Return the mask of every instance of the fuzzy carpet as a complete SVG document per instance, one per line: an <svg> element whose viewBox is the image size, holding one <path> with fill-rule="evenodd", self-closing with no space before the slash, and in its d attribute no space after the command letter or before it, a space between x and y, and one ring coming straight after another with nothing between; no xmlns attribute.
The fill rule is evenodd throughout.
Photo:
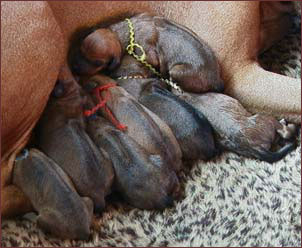
<svg viewBox="0 0 302 248"><path fill-rule="evenodd" d="M121 202L117 197L110 197L105 213L95 219L91 238L88 242L56 239L45 235L36 225L32 218L27 217L11 220L2 220L2 246L110 246L234 246L260 246L267 247L282 246L301 247L301 144L300 139L298 148L287 156L281 161L272 165L252 159L246 159L232 153L225 153L217 159L207 163L197 162L181 175L182 186L184 193L183 199L176 203L174 207L163 212L145 211L134 209ZM301 33L289 35L260 58L267 69L275 71L294 77L301 78Z"/></svg>

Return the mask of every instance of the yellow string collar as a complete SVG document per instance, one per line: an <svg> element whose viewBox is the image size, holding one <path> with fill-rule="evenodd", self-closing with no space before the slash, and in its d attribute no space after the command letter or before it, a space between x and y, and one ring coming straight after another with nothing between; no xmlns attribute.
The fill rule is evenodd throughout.
<svg viewBox="0 0 302 248"><path fill-rule="evenodd" d="M182 93L182 91L180 87L175 83L171 80L163 78L159 72L150 64L146 61L146 54L142 46L135 42L135 36L133 24L129 18L124 19L126 20L128 24L130 37L129 41L129 45L126 47L126 51L127 51L129 55L133 56L136 60L140 62L152 71L158 78L166 83L175 89ZM120 77L117 79L129 79L133 77L130 77L124 76L125 77ZM135 53L135 49L141 50L140 51L141 55L139 55Z"/></svg>

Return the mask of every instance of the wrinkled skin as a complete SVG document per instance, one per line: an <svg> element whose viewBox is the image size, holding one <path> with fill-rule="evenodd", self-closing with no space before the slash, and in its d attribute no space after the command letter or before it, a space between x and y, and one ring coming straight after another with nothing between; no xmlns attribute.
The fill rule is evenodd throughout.
<svg viewBox="0 0 302 248"><path fill-rule="evenodd" d="M111 88L101 93L104 100L109 92L109 96L106 105L118 121L127 127L126 133L147 151L148 153L160 155L173 170L178 171L181 166L181 151L175 139L172 132L167 125L143 106L139 103L128 93L122 88L118 86ZM102 86L115 81L108 77L103 75L97 75L82 82L82 85L87 88L91 87ZM100 112L106 119L111 120L104 108L100 108ZM97 104L98 100L93 96L94 103Z"/></svg>
<svg viewBox="0 0 302 248"><path fill-rule="evenodd" d="M181 148L184 160L209 159L215 155L216 151L212 128L207 119L196 109L164 88L165 84L156 78L129 78L127 79L117 79L118 84L125 89L132 95L142 104L154 113L167 124L168 124L176 138ZM130 76L151 77L149 70L139 62L132 57L128 56L125 56L122 61L120 67L114 71L111 75L116 78L126 75Z"/></svg>
<svg viewBox="0 0 302 248"><path fill-rule="evenodd" d="M207 44L203 41L192 31L185 27L161 17L145 13L130 18L134 27L135 37L135 41L145 49L147 62L157 69L165 77L169 77L178 84L183 90L191 92L223 91L224 85L219 74L220 70L214 53ZM91 75L102 69L106 68L109 62L109 69L114 69L120 60L120 56L117 56L112 59L112 55L120 55L120 49L125 54L125 50L129 43L129 28L126 20L109 26L109 28L114 34L108 35L108 30L104 29L99 29L91 33L83 41L79 53L83 58L77 56L73 59L72 64L73 70L77 73L87 75ZM118 36L118 41L117 41L114 35ZM120 46L116 45L119 40Z"/></svg>
<svg viewBox="0 0 302 248"><path fill-rule="evenodd" d="M178 197L179 189L179 182L175 172L167 166L161 156L152 154L148 152L133 139L125 133L115 128L106 120L100 117L96 117L88 122L87 132L98 147L105 150L111 159L115 170L115 186L117 191L121 193L125 200L132 206L142 209L163 209L172 205L174 197Z"/></svg>
<svg viewBox="0 0 302 248"><path fill-rule="evenodd" d="M284 122L278 122L274 117L261 114L256 114L254 115L245 110L243 106L235 99L229 96L217 93L207 93L202 95L185 93L181 97L187 101L204 114L210 122L214 129L217 137L217 140L223 148L245 156L257 158L271 163L279 160L295 148L295 144L293 142L289 142L279 150L275 152L269 151L278 140L278 136L280 136L284 139L292 139L295 133L295 125L291 124L286 125Z"/></svg>
<svg viewBox="0 0 302 248"><path fill-rule="evenodd" d="M90 234L90 229L93 213L93 204L90 198L79 196L67 175L64 172L56 163L41 152L35 149L31 149L28 156L16 162L13 171L13 183L22 189L25 194L31 201L34 208L38 213L37 224L45 231L62 238L79 239L88 239Z"/></svg>
<svg viewBox="0 0 302 248"><path fill-rule="evenodd" d="M103 210L105 206L105 196L110 193L111 187L113 180L114 174L111 162L102 152L98 150L85 131L85 124L83 114L83 106L86 102L87 97L83 95L79 86L74 79L66 65L61 70L58 81L46 108L38 125L37 132L37 136L38 146L45 154L51 158L66 172L73 182L77 190L80 195L89 197L93 200L96 213Z"/></svg>

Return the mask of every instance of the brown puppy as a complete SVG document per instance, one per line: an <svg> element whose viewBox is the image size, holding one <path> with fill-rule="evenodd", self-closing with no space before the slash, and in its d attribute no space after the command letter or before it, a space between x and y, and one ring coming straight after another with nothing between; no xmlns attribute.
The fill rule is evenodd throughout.
<svg viewBox="0 0 302 248"><path fill-rule="evenodd" d="M115 128L105 119L97 116L94 120L89 120L87 130L92 139L99 148L105 150L111 158L115 171L115 186L117 191L120 192L127 202L133 206L143 209L163 209L172 205L174 198L178 196L179 190L179 182L175 172L166 166L161 156L149 153L133 139L123 132ZM138 131L137 135L141 135Z"/></svg>
<svg viewBox="0 0 302 248"><path fill-rule="evenodd" d="M103 210L105 206L105 196L110 192L114 174L111 162L102 152L98 150L85 131L85 126L83 112L83 105L86 101L86 97L81 95L81 89L72 76L67 66L64 66L60 73L58 82L38 125L37 132L38 146L45 154L51 158L66 172L73 182L78 192L82 196L88 196L93 200L96 212Z"/></svg>
<svg viewBox="0 0 302 248"><path fill-rule="evenodd" d="M182 155L178 144L172 132L169 127L149 110L136 101L134 97L133 97L122 88L118 86L115 86L101 92L100 95L102 99L106 99L106 108L104 107L100 108L100 113L107 119L113 122L114 120L110 115L110 111L117 121L127 127L126 133L147 151L148 153L160 155L163 159L173 170L178 171L181 166L181 159ZM81 83L86 88L93 88L105 86L116 82L112 79L103 75L97 75ZM100 101L93 95L93 100L96 105Z"/></svg>
<svg viewBox="0 0 302 248"><path fill-rule="evenodd" d="M285 139L291 139L295 132L295 127L292 123L287 126L283 123L278 122L274 117L261 114L256 114L254 115L246 111L242 105L235 99L223 94L215 93L207 93L202 95L186 93L180 97L186 100L205 115L212 125L216 133L217 140L222 147L226 149L245 156L257 158L271 163L279 160L295 148L294 143L289 143L277 151L273 152L270 150L277 140L279 135Z"/></svg>
<svg viewBox="0 0 302 248"><path fill-rule="evenodd" d="M170 78L180 86L184 90L192 92L223 91L224 85L219 75L220 70L214 53L207 44L203 41L194 33L185 27L161 17L144 13L130 18L134 28L135 40L146 51L146 60L161 73L163 77ZM72 67L76 73L90 75L109 66L109 69L113 69L117 65L121 55L120 50L122 50L125 55L130 37L128 24L125 20L109 26L109 29L98 29L87 36L83 41L79 51L83 58L77 57L72 61ZM136 51L140 56L142 52L135 48Z"/></svg>
<svg viewBox="0 0 302 248"><path fill-rule="evenodd" d="M18 156L13 171L13 183L20 187L25 194L30 200L35 210L39 213L37 223L44 231L49 232L61 238L76 239L88 239L90 234L90 228L93 212L93 204L90 198L86 197L80 197L74 188L72 183L68 177L60 167L56 163L41 152L33 148L29 152L25 149L25 154Z"/></svg>
<svg viewBox="0 0 302 248"><path fill-rule="evenodd" d="M161 81L155 78L144 78L147 77L151 77L150 72L146 67L129 55L126 55L122 60L120 67L114 71L111 75L118 78L117 82L132 95L142 104L154 113L167 124L168 124L175 136L181 148L184 160L208 159L212 158L216 153L213 131L210 124L200 111L199 111L187 103L164 88L166 85ZM127 79L122 77L128 75Z"/></svg>

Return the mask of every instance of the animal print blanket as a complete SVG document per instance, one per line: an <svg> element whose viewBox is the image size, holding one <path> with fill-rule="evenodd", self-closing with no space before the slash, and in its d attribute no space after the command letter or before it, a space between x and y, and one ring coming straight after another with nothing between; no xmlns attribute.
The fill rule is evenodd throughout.
<svg viewBox="0 0 302 248"><path fill-rule="evenodd" d="M117 195L108 200L108 206L103 214L95 218L93 228L93 233L89 241L61 240L47 236L37 227L33 217L27 216L12 220L2 220L2 246L60 246L175 246L297 246L301 247L301 145L300 140L298 148L276 164L270 164L256 160L244 158L232 153L225 153L215 160L208 162L197 162L188 166L186 171L181 175L181 180L184 194L181 200L175 203L174 207L161 212L155 211L145 211L132 208L121 202ZM261 57L261 61L266 68L293 77L301 78L301 33L295 33L288 36Z"/></svg>

